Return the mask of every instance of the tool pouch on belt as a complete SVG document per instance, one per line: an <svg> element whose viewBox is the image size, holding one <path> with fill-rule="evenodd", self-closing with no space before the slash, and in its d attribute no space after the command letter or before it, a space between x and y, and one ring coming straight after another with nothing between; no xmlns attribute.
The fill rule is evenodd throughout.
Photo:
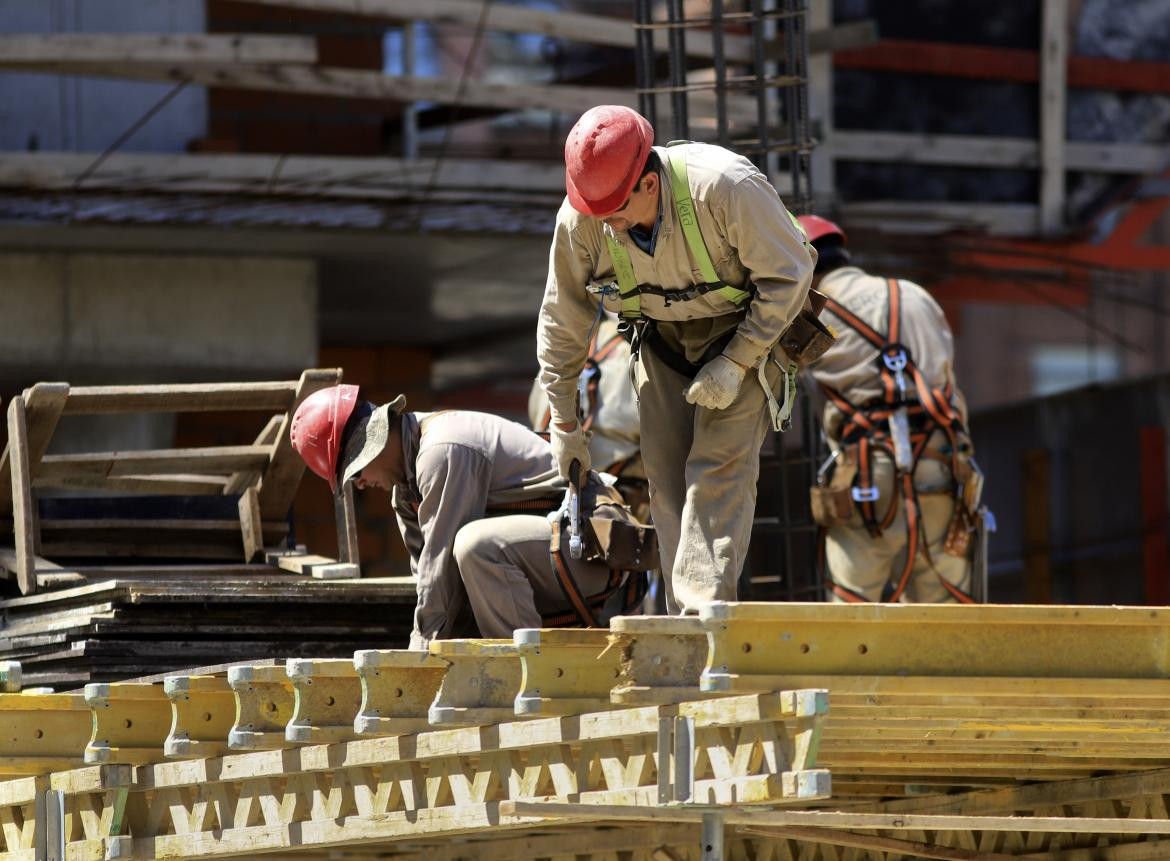
<svg viewBox="0 0 1170 861"><path fill-rule="evenodd" d="M817 291L810 289L805 306L796 318L780 336L779 343L789 358L800 366L806 365L823 355L834 342L836 337L834 332L819 320L819 315L825 304L826 297Z"/></svg>
<svg viewBox="0 0 1170 861"><path fill-rule="evenodd" d="M659 556L655 528L635 520L617 492L612 487L598 487L592 511L583 524L583 558L589 561L598 561L615 570L643 571L659 568Z"/></svg>
<svg viewBox="0 0 1170 861"><path fill-rule="evenodd" d="M853 514L852 485L858 470L853 447L848 447L840 456L828 485L817 485L810 488L810 502L813 520L820 526L827 528L842 525L849 521Z"/></svg>
<svg viewBox="0 0 1170 861"><path fill-rule="evenodd" d="M944 539L943 549L945 554L964 559L969 555L971 544L976 532L977 522L977 512L982 491L983 475L978 471L967 457L960 456L957 460L956 473L954 477L956 485L955 508Z"/></svg>

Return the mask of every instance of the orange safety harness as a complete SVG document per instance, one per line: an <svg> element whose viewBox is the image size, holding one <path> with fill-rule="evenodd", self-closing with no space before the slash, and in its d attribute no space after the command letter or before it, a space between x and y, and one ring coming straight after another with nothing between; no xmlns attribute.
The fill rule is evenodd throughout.
<svg viewBox="0 0 1170 861"><path fill-rule="evenodd" d="M908 537L906 561L896 582L887 582L881 600L895 602L903 596L920 551L930 561L917 495L912 476L934 431L941 431L948 439L952 481L960 474L960 434L967 435L961 416L952 403L953 387L950 381L941 389L931 387L914 362L909 349L900 342L902 297L898 280L887 278L887 305L888 333L883 336L838 302L828 297L824 307L878 350L877 362L883 389L882 400L858 407L850 403L839 391L821 383L821 389L844 417L840 438L844 446L856 446L857 473L850 492L869 534L878 538L897 516L899 492L904 506ZM876 505L880 493L873 479L873 452L882 450L897 467L892 498L886 515L879 523ZM904 420L910 447L909 462L897 456L895 435L890 426ZM866 603L866 597L833 582L830 589L846 602ZM939 575L943 586L961 603L974 603L972 598ZM908 390L907 377L912 383L912 390Z"/></svg>

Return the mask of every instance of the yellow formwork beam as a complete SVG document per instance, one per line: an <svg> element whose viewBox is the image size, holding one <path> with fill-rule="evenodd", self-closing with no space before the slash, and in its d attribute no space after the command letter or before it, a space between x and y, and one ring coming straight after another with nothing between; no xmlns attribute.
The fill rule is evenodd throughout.
<svg viewBox="0 0 1170 861"><path fill-rule="evenodd" d="M354 723L361 706L361 683L352 659L293 659L287 660L286 672L294 690L294 710L285 730L285 740L296 743L331 743L356 738Z"/></svg>
<svg viewBox="0 0 1170 861"><path fill-rule="evenodd" d="M430 652L448 665L435 698L427 713L430 724L438 726L474 726L491 724L515 718L515 700L520 691L522 674L519 652L511 640L434 640L430 645Z"/></svg>
<svg viewBox="0 0 1170 861"><path fill-rule="evenodd" d="M204 675L180 675L164 678L163 688L172 705L172 725L163 747L163 755L169 758L185 758L219 756L228 751L227 737L235 721L235 695L224 676Z"/></svg>
<svg viewBox="0 0 1170 861"><path fill-rule="evenodd" d="M413 733L429 728L428 709L435 698L448 665L441 659L422 650L363 650L354 653L353 665L360 678L362 696L360 710L354 721L354 731L359 736L378 737Z"/></svg>
<svg viewBox="0 0 1170 861"><path fill-rule="evenodd" d="M708 642L706 630L697 617L658 617L630 616L611 619L610 632L620 654L620 674L611 693L612 703L625 705L644 704L663 704L701 698L704 694L699 691L699 679L707 660Z"/></svg>
<svg viewBox="0 0 1170 861"><path fill-rule="evenodd" d="M83 696L78 694L0 693L0 775L36 775L82 766L84 749L92 734L92 716Z"/></svg>
<svg viewBox="0 0 1170 861"><path fill-rule="evenodd" d="M158 760L172 723L171 703L161 685L135 682L114 683L94 683L86 685L84 697L92 712L92 735L84 751L84 762L89 763L115 763L136 765Z"/></svg>
<svg viewBox="0 0 1170 861"><path fill-rule="evenodd" d="M515 698L514 709L517 715L539 714L544 715L574 714L611 708L610 691L620 674L620 653L606 631L586 629L522 629L514 632L514 642L520 657L522 672L521 690Z"/></svg>
<svg viewBox="0 0 1170 861"><path fill-rule="evenodd" d="M284 666L259 665L234 666L228 670L228 682L235 695L236 705L235 722L228 734L228 747L233 750L277 750L290 746L285 737L285 729L293 713L295 699L293 689Z"/></svg>
<svg viewBox="0 0 1170 861"><path fill-rule="evenodd" d="M94 774L74 784L64 803L71 826L67 856L71 859L248 857L272 851L307 850L520 829L557 823L540 817L499 816L502 801L571 797L584 803L653 806L658 796L658 767L678 773L677 751L663 753L657 740L663 720L688 719L693 727L693 748L685 751L693 767L695 801L702 803L746 805L787 803L825 797L828 787L823 770L792 771L801 763L792 731L802 697L768 694L694 703L505 722L493 726L427 730L417 734L151 764L134 769L134 782L125 787L125 829L116 831L118 796Z"/></svg>
<svg viewBox="0 0 1170 861"><path fill-rule="evenodd" d="M778 679L795 675L971 676L1004 677L1163 679L1170 675L1170 610L1140 607L1099 607L889 604L765 604L714 602L699 614L710 636L709 660L701 681L704 691L774 690Z"/></svg>

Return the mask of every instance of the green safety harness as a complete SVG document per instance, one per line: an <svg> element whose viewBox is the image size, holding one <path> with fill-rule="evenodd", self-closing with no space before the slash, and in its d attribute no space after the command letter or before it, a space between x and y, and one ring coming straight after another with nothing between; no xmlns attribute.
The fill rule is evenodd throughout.
<svg viewBox="0 0 1170 861"><path fill-rule="evenodd" d="M614 268L620 302L620 319L633 323L645 323L641 308L641 296L645 294L662 296L666 304L678 301L689 301L709 293L714 293L740 307L751 299L753 292L723 283L716 272L702 236L690 191L685 152L671 147L690 141L673 141L667 144L666 162L675 209L690 253L704 279L703 283L680 289L667 289L650 285L639 285L626 247L607 231L605 238ZM796 398L797 362L790 360L786 368L768 354L760 363L757 370L760 383L765 392L774 431L786 431L791 427L790 417ZM778 404L766 377L766 369L769 361L776 365L784 378L784 402ZM803 237L805 232L796 217L785 211Z"/></svg>

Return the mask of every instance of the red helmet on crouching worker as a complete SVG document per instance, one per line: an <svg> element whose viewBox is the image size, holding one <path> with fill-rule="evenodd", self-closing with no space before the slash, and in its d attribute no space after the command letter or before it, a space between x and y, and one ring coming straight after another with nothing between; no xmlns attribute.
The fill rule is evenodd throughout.
<svg viewBox="0 0 1170 861"><path fill-rule="evenodd" d="M626 201L639 179L653 145L654 131L650 123L635 111L625 106L601 105L591 109L581 116L569 133L565 144L566 188L569 201L574 209L584 214L603 217L617 211Z"/></svg>
<svg viewBox="0 0 1170 861"><path fill-rule="evenodd" d="M835 235L840 236L843 244L847 241L845 232L835 223L822 217L814 215L800 215L797 219L805 231L808 243L813 243L826 236Z"/></svg>
<svg viewBox="0 0 1170 861"><path fill-rule="evenodd" d="M337 492L337 468L344 429L358 401L359 385L337 385L313 393L299 405L293 417L290 436L292 444L312 472L328 481L331 491Z"/></svg>

